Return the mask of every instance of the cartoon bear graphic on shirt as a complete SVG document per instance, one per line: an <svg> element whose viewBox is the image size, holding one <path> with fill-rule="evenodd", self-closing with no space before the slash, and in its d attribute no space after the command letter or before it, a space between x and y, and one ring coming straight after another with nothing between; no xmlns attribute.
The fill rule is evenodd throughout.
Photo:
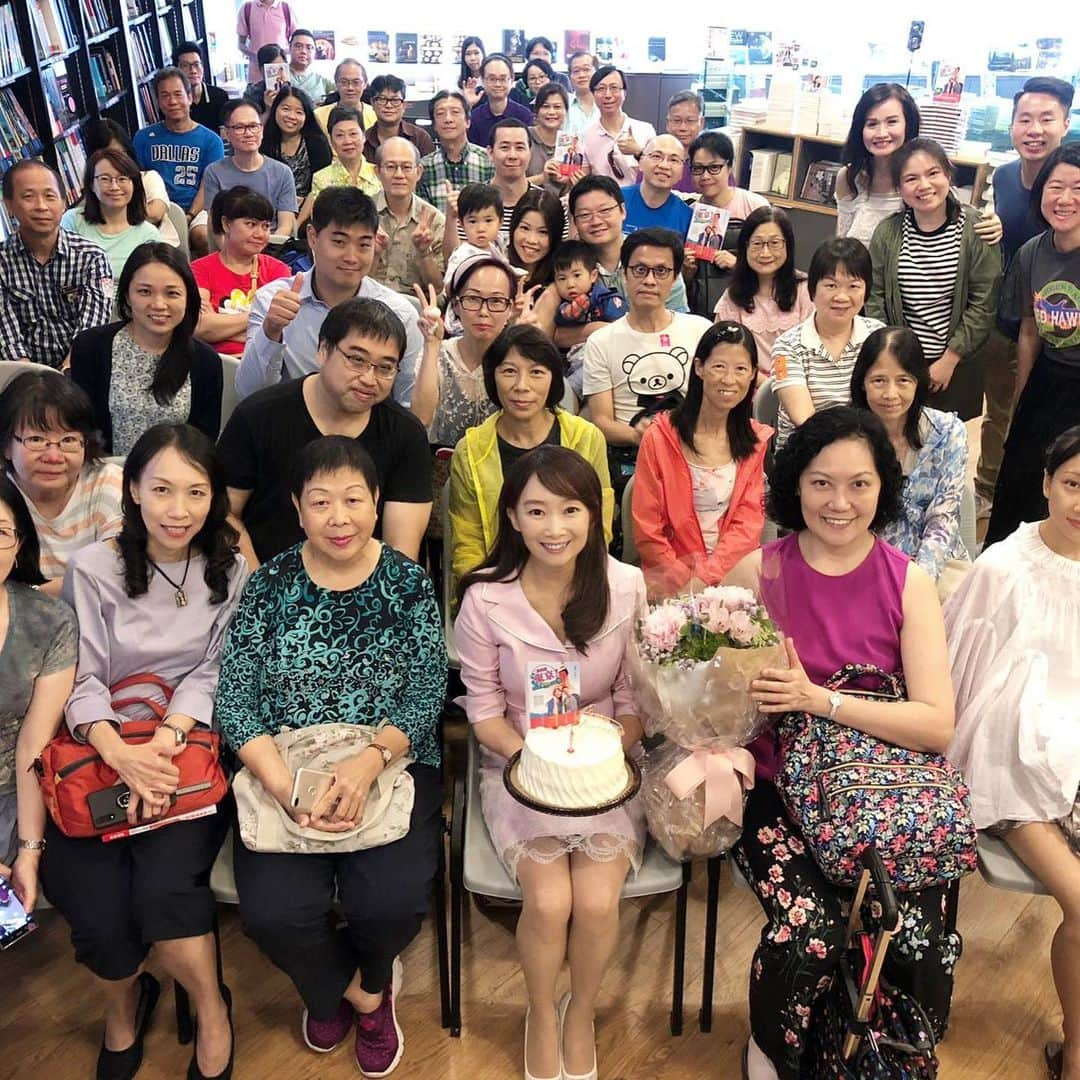
<svg viewBox="0 0 1080 1080"><path fill-rule="evenodd" d="M636 397L641 410L648 414L671 407L682 398L681 390L684 384L689 357L688 350L677 346L666 350L660 350L640 355L632 354L623 358L622 367L627 376L627 386Z"/></svg>

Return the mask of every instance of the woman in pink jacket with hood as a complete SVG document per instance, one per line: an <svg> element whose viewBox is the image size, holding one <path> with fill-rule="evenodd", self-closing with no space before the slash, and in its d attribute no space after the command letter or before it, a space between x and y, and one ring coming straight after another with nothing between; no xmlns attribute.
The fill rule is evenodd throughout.
<svg viewBox="0 0 1080 1080"><path fill-rule="evenodd" d="M757 367L756 345L752 334L738 323L723 321L714 324L702 337L696 351L684 401L669 414L661 414L644 433L637 456L632 503L634 536L651 595L670 594L719 582L743 556L759 546L763 524L764 458L773 429L751 419Z"/></svg>

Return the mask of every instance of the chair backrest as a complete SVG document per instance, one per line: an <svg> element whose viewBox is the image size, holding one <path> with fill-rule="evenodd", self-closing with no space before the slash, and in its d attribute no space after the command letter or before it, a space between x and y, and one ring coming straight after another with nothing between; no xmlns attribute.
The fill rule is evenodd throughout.
<svg viewBox="0 0 1080 1080"><path fill-rule="evenodd" d="M753 416L759 422L776 428L779 406L779 399L773 387L773 381L771 377L764 381L755 393L753 405Z"/></svg>
<svg viewBox="0 0 1080 1080"><path fill-rule="evenodd" d="M973 562L976 558L978 553L978 545L976 525L976 507L974 486L972 481L969 477L965 482L960 507L960 534L970 557Z"/></svg>
<svg viewBox="0 0 1080 1080"><path fill-rule="evenodd" d="M26 372L32 372L55 371L59 377L63 377L61 373L55 369L48 366L27 361L0 361L0 393L4 390L8 384L20 375Z"/></svg>
<svg viewBox="0 0 1080 1080"><path fill-rule="evenodd" d="M449 510L449 491L450 485L449 480L442 488L439 494L439 514L442 527L443 547L442 570L442 580L441 584L443 605L444 637L449 666L455 669L460 667L454 636L454 627L451 613L452 605L452 559L453 545L452 526Z"/></svg>
<svg viewBox="0 0 1080 1080"><path fill-rule="evenodd" d="M563 409L572 414L577 415L579 411L579 403L576 395L573 389L567 381L564 385L564 394L558 405Z"/></svg>
<svg viewBox="0 0 1080 1080"><path fill-rule="evenodd" d="M182 207L171 201L167 203L166 215L175 228L179 238L179 249L190 259L190 251L188 231L189 226L185 212Z"/></svg>
<svg viewBox="0 0 1080 1080"><path fill-rule="evenodd" d="M223 380L222 385L221 414L221 429L223 430L227 421L234 410L239 400L239 396L236 389L236 378L240 365L240 357L229 355L219 354L221 359Z"/></svg>
<svg viewBox="0 0 1080 1080"><path fill-rule="evenodd" d="M623 492L620 509L622 533L623 538L622 561L635 566L640 566L640 557L634 537L632 510L632 496L635 476L631 475Z"/></svg>

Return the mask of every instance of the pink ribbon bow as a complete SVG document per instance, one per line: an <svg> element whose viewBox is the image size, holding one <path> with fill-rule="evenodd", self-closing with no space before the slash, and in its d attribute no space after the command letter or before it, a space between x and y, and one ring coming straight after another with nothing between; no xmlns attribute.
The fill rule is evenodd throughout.
<svg viewBox="0 0 1080 1080"><path fill-rule="evenodd" d="M704 827L708 827L722 816L738 826L742 826L743 816L742 794L754 786L755 763L752 754L743 747L726 750L696 750L667 773L664 782L677 799L685 799L704 783L705 789Z"/></svg>

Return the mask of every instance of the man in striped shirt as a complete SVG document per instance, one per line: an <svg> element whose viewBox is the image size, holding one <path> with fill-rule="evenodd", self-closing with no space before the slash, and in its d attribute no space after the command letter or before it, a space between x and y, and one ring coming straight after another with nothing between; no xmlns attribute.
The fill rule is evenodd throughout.
<svg viewBox="0 0 1080 1080"><path fill-rule="evenodd" d="M0 360L31 361L59 369L77 332L106 323L109 319L113 290L112 271L105 253L90 241L59 228L66 205L59 176L50 167L35 159L17 162L3 175L2 192L7 215L18 222L18 228L0 247Z"/></svg>

